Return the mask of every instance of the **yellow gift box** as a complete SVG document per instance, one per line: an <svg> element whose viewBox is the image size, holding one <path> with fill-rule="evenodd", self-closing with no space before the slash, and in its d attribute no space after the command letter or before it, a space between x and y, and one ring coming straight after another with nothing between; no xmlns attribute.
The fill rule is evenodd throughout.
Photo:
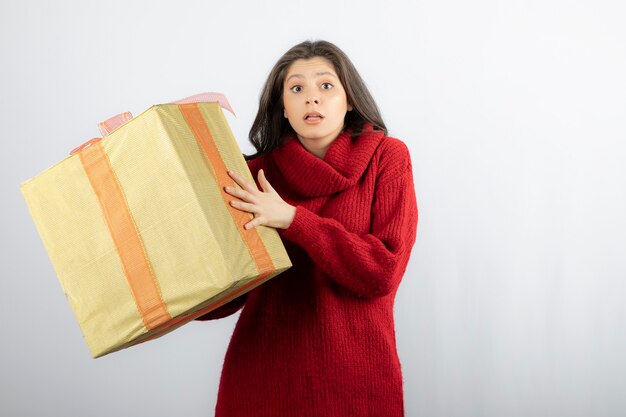
<svg viewBox="0 0 626 417"><path fill-rule="evenodd" d="M156 105L114 129L101 140L92 140L65 159L21 185L21 191L92 355L98 357L162 335L220 306L289 268L291 263L275 229L261 226L247 231L243 226L253 216L230 207L229 201L234 198L223 191L224 186L234 184L227 174L228 169L242 173L250 183L254 181L218 102L199 102L193 99L171 104ZM224 97L214 94L208 97L217 97L227 107Z"/></svg>

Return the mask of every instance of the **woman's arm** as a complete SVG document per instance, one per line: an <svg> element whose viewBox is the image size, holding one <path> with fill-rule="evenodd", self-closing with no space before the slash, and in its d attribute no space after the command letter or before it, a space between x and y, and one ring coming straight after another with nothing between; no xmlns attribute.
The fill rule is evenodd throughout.
<svg viewBox="0 0 626 417"><path fill-rule="evenodd" d="M232 203L235 208L254 213L255 217L247 226L251 227L261 224L277 227L282 237L295 243L305 249L314 262L329 276L339 284L364 297L384 296L396 288L406 268L415 237L417 222L417 210L410 157L405 145L397 140L390 151L386 161L381 161L372 210L371 228L368 234L350 233L338 220L321 217L301 206L295 207L288 205L271 187L260 169L258 177L263 192L236 174L231 175L243 189L230 189L226 191L244 201Z"/></svg>
<svg viewBox="0 0 626 417"><path fill-rule="evenodd" d="M363 297L377 297L384 296L396 289L405 271L415 239L417 220L417 209L410 165L405 173L393 181L377 187L373 207L370 233L362 235L350 232L337 220L322 217L300 206L296 207L296 216L288 229L279 231L282 236L305 249L316 265L332 279L342 286Z"/></svg>

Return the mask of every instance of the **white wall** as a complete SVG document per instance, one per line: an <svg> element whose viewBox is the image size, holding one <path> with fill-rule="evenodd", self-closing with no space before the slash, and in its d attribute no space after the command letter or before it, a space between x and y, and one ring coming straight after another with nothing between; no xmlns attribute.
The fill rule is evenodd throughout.
<svg viewBox="0 0 626 417"><path fill-rule="evenodd" d="M327 39L345 49L373 92L393 135L403 139L411 149L420 214L418 239L396 303L397 340L404 371L407 416L621 416L626 414L626 310L623 300L626 289L626 28L626 6L618 0L472 1L446 0L409 2L281 1L261 3L190 1L79 1L55 2L23 0L3 3L0 13L1 220L0 239L3 271L0 283L0 414L4 416L205 416L213 414L220 369L235 318L209 323L193 323L161 339L95 360L91 359L19 191L18 185L64 157L70 149L97 134L94 123L124 110L138 113L151 105L204 91L221 91L228 96L239 117L230 121L244 151L252 151L246 140L262 84L274 61L289 47L305 39Z"/></svg>

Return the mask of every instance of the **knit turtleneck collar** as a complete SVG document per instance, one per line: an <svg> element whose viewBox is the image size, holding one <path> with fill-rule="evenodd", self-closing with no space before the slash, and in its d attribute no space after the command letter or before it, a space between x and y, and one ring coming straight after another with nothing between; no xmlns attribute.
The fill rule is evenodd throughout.
<svg viewBox="0 0 626 417"><path fill-rule="evenodd" d="M365 125L362 135L352 140L350 131L344 131L330 145L323 159L318 157L306 150L295 135L288 138L282 146L271 154L276 165L291 190L304 197L317 197L332 194L343 190L355 184L361 178L384 135L382 131L376 131L369 125Z"/></svg>

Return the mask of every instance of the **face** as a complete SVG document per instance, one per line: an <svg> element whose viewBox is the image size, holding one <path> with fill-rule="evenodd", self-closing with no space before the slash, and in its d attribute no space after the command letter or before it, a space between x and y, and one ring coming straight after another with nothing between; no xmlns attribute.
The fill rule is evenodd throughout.
<svg viewBox="0 0 626 417"><path fill-rule="evenodd" d="M305 60L301 59L294 61L288 69L283 86L283 101L285 116L296 133L299 139L307 149L326 149L343 129L346 112L352 110L352 106L348 103L346 94L332 63L321 56Z"/></svg>

